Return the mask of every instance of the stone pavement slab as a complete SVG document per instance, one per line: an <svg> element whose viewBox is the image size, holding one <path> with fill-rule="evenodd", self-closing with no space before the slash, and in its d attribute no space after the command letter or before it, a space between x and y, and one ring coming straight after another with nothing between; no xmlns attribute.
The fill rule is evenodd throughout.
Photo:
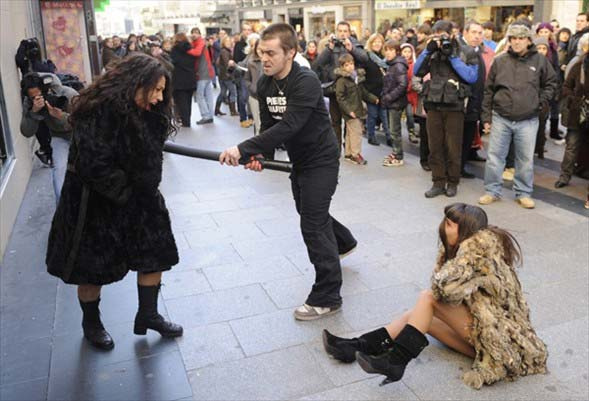
<svg viewBox="0 0 589 401"><path fill-rule="evenodd" d="M544 160L536 170L537 208L525 211L514 202L510 183L505 184L502 201L484 207L490 222L508 229L519 239L525 263L518 273L531 310L532 322L549 349L548 373L495 384L476 391L465 386L460 378L472 363L430 337L430 346L409 365L402 381L380 387L381 377L365 374L357 364L342 364L326 356L320 340L323 327L343 336L356 336L384 325L413 306L420 291L428 286L438 247L438 227L446 205L453 202L475 203L483 192L482 163L471 163L479 178L461 181L457 198L424 199L423 192L431 186L431 174L420 169L416 146L405 141L405 166L385 169L380 163L390 148L363 145L367 167L341 163L339 182L331 207L332 215L350 228L359 241L358 250L343 260L343 312L316 322L297 322L292 317L293 309L303 303L315 278L303 241L287 174L267 171L258 174L238 168L227 168L213 162L166 154L161 189L169 209L181 262L163 276L160 312L184 326L184 337L168 341L149 331L147 336L134 336L132 327L137 305L135 273L103 289L101 305L102 319L117 343L113 352L96 352L82 338L80 310L74 286L65 285L45 272L44 261L48 230L55 205L49 169L35 168L0 270L0 399L194 400L386 400L588 400L589 291L589 214L581 205L587 182L575 177L572 186L555 192L551 182L557 178L557 162ZM221 150L251 136L251 130L240 129L236 117L215 118L215 125L180 130L173 141L206 149ZM562 157L562 148L549 144L547 158ZM276 153L284 161L285 152Z"/></svg>

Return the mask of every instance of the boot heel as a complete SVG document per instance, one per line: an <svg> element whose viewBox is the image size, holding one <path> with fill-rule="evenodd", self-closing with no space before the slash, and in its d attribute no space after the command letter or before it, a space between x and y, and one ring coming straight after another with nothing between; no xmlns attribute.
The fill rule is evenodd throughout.
<svg viewBox="0 0 589 401"><path fill-rule="evenodd" d="M148 329L144 326L135 325L134 328L134 334L139 335L146 335L147 330Z"/></svg>

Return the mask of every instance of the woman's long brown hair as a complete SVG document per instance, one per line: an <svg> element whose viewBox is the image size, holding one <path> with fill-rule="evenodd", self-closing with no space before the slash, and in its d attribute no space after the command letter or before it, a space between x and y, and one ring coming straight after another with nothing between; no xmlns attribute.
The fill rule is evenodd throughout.
<svg viewBox="0 0 589 401"><path fill-rule="evenodd" d="M506 264L512 267L520 267L523 261L520 245L513 235L505 230L495 226L488 224L488 218L486 213L481 207L460 203L454 203L445 207L444 212L444 218L440 224L439 229L439 237L445 249L445 259L446 261L455 257L462 242L470 237L480 230L486 229L492 232L498 237L504 253L503 258ZM453 246L449 245L446 237L444 225L446 218L458 225L458 239L457 244Z"/></svg>

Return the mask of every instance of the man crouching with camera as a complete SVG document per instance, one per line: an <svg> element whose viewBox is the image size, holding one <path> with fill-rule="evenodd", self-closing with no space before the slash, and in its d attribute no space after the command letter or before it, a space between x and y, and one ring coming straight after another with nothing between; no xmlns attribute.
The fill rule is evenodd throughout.
<svg viewBox="0 0 589 401"><path fill-rule="evenodd" d="M39 73L33 72L25 75L21 82L21 91L23 99L23 109L20 127L22 134L26 137L36 136L41 148L34 153L44 165L55 168L53 172L55 193L57 198L64 178L71 131L71 127L68 120L69 116L68 110L72 97L79 95L76 90L62 85L58 77L50 73Z"/></svg>
<svg viewBox="0 0 589 401"><path fill-rule="evenodd" d="M448 21L437 21L432 28L434 34L429 40L426 48L419 57L414 66L415 76L422 77L430 73L432 78L424 84L423 94L424 106L427 112L427 128L430 153L429 158L429 165L432 171L433 187L425 193L425 198L432 198L444 194L449 197L456 196L461 173L461 160L464 118L466 101L470 93L470 85L476 82L478 75L478 58L473 49L463 44L451 36L452 24Z"/></svg>

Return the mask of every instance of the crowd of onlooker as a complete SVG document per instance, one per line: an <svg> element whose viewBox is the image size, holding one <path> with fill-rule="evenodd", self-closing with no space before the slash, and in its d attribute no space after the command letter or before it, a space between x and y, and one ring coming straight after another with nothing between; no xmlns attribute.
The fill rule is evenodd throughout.
<svg viewBox="0 0 589 401"><path fill-rule="evenodd" d="M589 29L588 14L579 13L574 32L555 21L534 24L524 16L515 19L499 34L492 22L466 21L464 28L451 21L442 20L413 27L394 25L375 33L367 29L357 35L348 22L340 21L333 33L325 31L308 41L302 33L298 33L299 49L294 61L315 71L321 83L335 134L344 153L344 160L360 166L367 163L362 153L363 135L371 146L380 146L377 129L384 133L384 141L392 150L382 162L385 167L399 167L405 164L401 125L406 124L410 146L419 146L421 168L431 172L433 185L425 194L427 198L442 195L455 196L461 179L473 178L471 162L485 162L485 193L480 200L481 205L499 200L503 180L512 181L517 201L523 208L533 208L533 159L544 159L547 124L549 138L557 145L566 145L560 176L555 183L556 188L566 187L574 173L587 174L587 156L582 154L589 140L587 121ZM257 82L262 73L262 53L259 48L260 36L245 22L239 34L230 35L223 30L205 37L197 27L167 38L160 34L150 36L130 34L125 40L117 35L101 40L102 63L105 70L114 62L134 52L144 52L159 59L171 70L175 111L178 123L190 127L193 98L197 102L201 117L195 124L202 125L213 123L216 116L239 116L241 128L254 127L254 135L260 132L259 100L256 93ZM486 153L480 136L490 133ZM220 89L215 100L213 88Z"/></svg>

